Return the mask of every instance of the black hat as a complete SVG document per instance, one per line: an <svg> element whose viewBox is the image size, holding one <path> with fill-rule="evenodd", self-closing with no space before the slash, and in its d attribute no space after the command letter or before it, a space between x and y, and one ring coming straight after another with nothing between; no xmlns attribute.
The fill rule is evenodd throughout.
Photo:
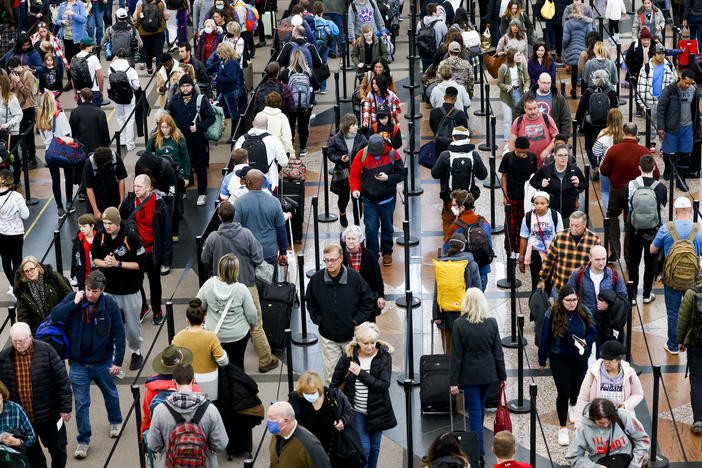
<svg viewBox="0 0 702 468"><path fill-rule="evenodd" d="M375 134L370 136L368 140L368 153L374 156L378 156L382 155L385 147L385 142L382 136L378 134Z"/></svg>
<svg viewBox="0 0 702 468"><path fill-rule="evenodd" d="M186 84L194 85L194 83L192 77L187 73L180 78L179 82L179 86Z"/></svg>
<svg viewBox="0 0 702 468"><path fill-rule="evenodd" d="M390 107L386 104L383 104L378 107L377 114L378 117L383 116L391 116L392 114Z"/></svg>
<svg viewBox="0 0 702 468"><path fill-rule="evenodd" d="M621 359L622 356L626 355L627 350L625 345L615 340L609 340L604 343L601 347L600 358L608 360L617 359Z"/></svg>
<svg viewBox="0 0 702 468"><path fill-rule="evenodd" d="M254 168L252 166L247 165L235 171L235 175L241 179L246 179L246 174Z"/></svg>

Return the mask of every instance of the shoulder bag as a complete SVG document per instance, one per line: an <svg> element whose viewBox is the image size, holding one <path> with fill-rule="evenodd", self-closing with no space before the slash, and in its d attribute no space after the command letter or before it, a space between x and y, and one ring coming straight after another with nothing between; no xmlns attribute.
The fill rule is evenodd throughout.
<svg viewBox="0 0 702 468"><path fill-rule="evenodd" d="M215 335L217 335L219 331L228 312L234 297L232 297L234 296L230 297L221 313L220 319L219 320L214 331Z"/></svg>
<svg viewBox="0 0 702 468"><path fill-rule="evenodd" d="M53 137L45 153L45 161L47 166L52 167L56 167L71 168L84 161L87 157L83 144L74 139L70 143L55 135L56 127L56 116L53 117L52 130Z"/></svg>
<svg viewBox="0 0 702 468"><path fill-rule="evenodd" d="M613 433L615 424L618 424L614 421L610 421L611 431L607 446L606 455L597 460L597 464L610 468L628 468L632 460L632 455L627 453L614 454L610 454L610 450L612 442Z"/></svg>

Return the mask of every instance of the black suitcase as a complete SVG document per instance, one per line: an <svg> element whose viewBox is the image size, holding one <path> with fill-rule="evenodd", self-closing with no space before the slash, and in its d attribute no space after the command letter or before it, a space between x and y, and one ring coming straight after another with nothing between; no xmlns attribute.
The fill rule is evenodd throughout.
<svg viewBox="0 0 702 468"><path fill-rule="evenodd" d="M466 425L466 417L462 414L463 424L463 430L454 430L453 417L453 407L451 404L450 411L450 424L451 430L457 437L462 449L468 458L469 462L469 466L474 467L480 466L480 441L479 436L476 432L467 430ZM453 401L452 395L449 401Z"/></svg>
<svg viewBox="0 0 702 468"><path fill-rule="evenodd" d="M285 198L283 205L291 205L290 211L292 212L291 224L293 239L296 242L301 242L302 238L302 230L304 218L305 198L305 185L303 180L296 180L282 179L281 184L281 197ZM290 243L293 241L289 239Z"/></svg>
<svg viewBox="0 0 702 468"><path fill-rule="evenodd" d="M420 357L419 371L420 375L420 402L422 414L449 414L452 403L453 397L445 390L449 388L449 362L450 356L446 354L431 354ZM433 322L431 320L431 349L433 353L434 346L433 333L434 335Z"/></svg>
<svg viewBox="0 0 702 468"><path fill-rule="evenodd" d="M261 296L260 300L262 315L263 328L271 348L279 350L285 348L285 329L289 328L292 311L296 296L295 284L285 282L283 283L271 283L265 287Z"/></svg>

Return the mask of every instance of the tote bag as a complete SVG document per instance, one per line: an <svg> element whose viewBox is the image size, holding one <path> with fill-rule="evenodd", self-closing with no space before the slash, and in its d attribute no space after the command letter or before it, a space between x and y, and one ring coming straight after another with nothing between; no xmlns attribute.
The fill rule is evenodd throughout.
<svg viewBox="0 0 702 468"><path fill-rule="evenodd" d="M494 421L494 434L506 430L512 432L512 425L511 420L507 406L505 387L501 385L500 390L499 400L497 410Z"/></svg>

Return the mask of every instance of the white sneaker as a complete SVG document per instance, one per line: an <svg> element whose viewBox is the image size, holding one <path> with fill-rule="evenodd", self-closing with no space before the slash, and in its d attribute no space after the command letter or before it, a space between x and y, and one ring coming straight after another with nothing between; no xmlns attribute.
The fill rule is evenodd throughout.
<svg viewBox="0 0 702 468"><path fill-rule="evenodd" d="M569 437L569 432L567 428L562 428L558 430L558 441L559 445L564 446L568 446L570 442Z"/></svg>
<svg viewBox="0 0 702 468"><path fill-rule="evenodd" d="M74 453L74 457L76 458L83 459L87 457L87 454L89 446L88 444L78 444L78 445Z"/></svg>
<svg viewBox="0 0 702 468"><path fill-rule="evenodd" d="M120 423L118 424L111 424L110 427L110 437L112 438L116 438L118 437L120 433L122 428L122 424Z"/></svg>
<svg viewBox="0 0 702 468"><path fill-rule="evenodd" d="M13 288L11 285L8 289L7 294L10 300L15 303L17 302L17 299L15 295L14 296Z"/></svg>
<svg viewBox="0 0 702 468"><path fill-rule="evenodd" d="M576 415L576 408L573 406L569 406L568 409L568 417L570 422L574 424L575 423Z"/></svg>
<svg viewBox="0 0 702 468"><path fill-rule="evenodd" d="M206 195L198 195L198 197L196 203L197 206L201 206L205 205L207 197Z"/></svg>
<svg viewBox="0 0 702 468"><path fill-rule="evenodd" d="M126 145L127 151L131 151L134 150L136 145L133 143L129 143Z"/></svg>
<svg viewBox="0 0 702 468"><path fill-rule="evenodd" d="M643 303L646 304L653 302L655 299L655 294L651 292L649 296L643 298Z"/></svg>

